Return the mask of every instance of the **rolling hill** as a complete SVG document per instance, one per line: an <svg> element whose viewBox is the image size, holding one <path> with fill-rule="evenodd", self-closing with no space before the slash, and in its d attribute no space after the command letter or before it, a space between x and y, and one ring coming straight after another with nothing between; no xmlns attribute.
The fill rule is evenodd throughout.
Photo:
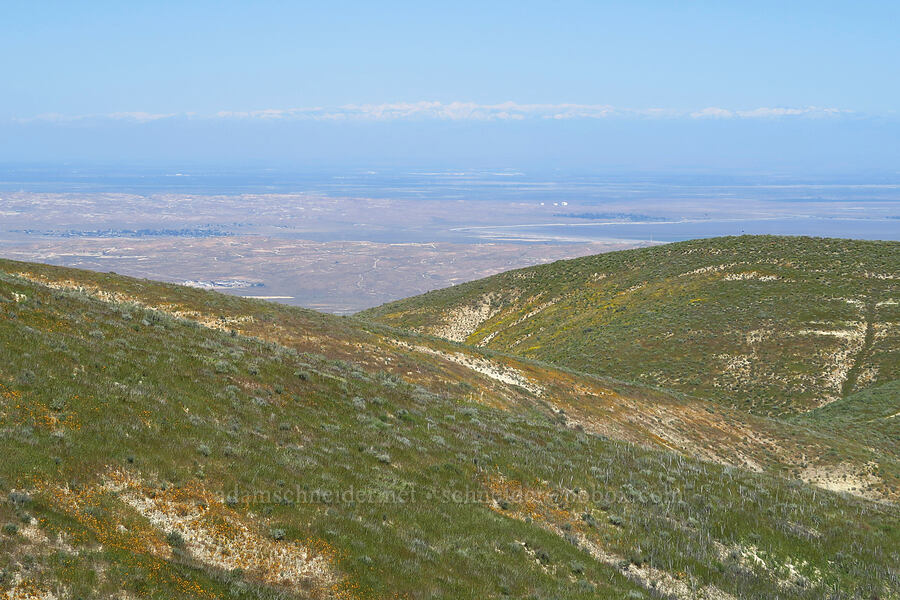
<svg viewBox="0 0 900 600"><path fill-rule="evenodd" d="M900 478L889 422L892 387L868 387L824 408L846 418L846 428L818 411L779 421L691 395L589 374L360 320L116 275L0 260L0 598L146 597L259 598L789 598L893 598L900 596L900 510L897 506ZM883 419L879 444L858 440L856 432L872 419ZM867 351L875 357L880 338Z"/></svg>
<svg viewBox="0 0 900 600"><path fill-rule="evenodd" d="M384 305L361 313L364 318L596 374L613 376L681 391L760 415L777 416L801 413L900 378L900 243L793 237L743 236L700 240L615 252L521 269Z"/></svg>

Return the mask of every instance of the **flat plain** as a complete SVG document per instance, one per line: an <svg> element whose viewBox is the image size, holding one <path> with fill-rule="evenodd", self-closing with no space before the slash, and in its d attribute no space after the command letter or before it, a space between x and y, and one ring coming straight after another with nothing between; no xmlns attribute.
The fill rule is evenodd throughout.
<svg viewBox="0 0 900 600"><path fill-rule="evenodd" d="M207 287L237 295L254 296L335 313L347 313L517 268L610 251L693 238L746 233L809 234L876 239L895 239L900 207L896 185L803 185L792 182L705 184L664 180L540 177L514 172L482 173L426 173L386 176L367 175L321 177L278 185L273 175L246 189L231 189L212 177L187 187L188 174L177 172L163 177L135 176L123 183L104 184L104 177L65 179L54 192L45 173L32 183L21 174L0 173L0 256Z"/></svg>

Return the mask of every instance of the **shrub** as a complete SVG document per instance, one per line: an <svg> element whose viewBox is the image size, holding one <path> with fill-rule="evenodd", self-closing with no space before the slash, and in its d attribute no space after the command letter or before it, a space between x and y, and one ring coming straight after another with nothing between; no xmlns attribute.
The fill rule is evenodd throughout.
<svg viewBox="0 0 900 600"><path fill-rule="evenodd" d="M9 492L8 499L10 503L16 506L23 506L29 504L32 500L30 495L24 492L14 492Z"/></svg>
<svg viewBox="0 0 900 600"><path fill-rule="evenodd" d="M271 537L277 541L281 541L285 539L286 534L285 530L280 528L276 528L271 531Z"/></svg>
<svg viewBox="0 0 900 600"><path fill-rule="evenodd" d="M4 534L12 536L18 533L18 526L13 523L8 523L2 526L2 531Z"/></svg>
<svg viewBox="0 0 900 600"><path fill-rule="evenodd" d="M596 585L591 582L584 579L578 581L577 587L581 592L586 593L592 594L596 592Z"/></svg>
<svg viewBox="0 0 900 600"><path fill-rule="evenodd" d="M629 559L630 563L636 565L634 566L640 567L646 560L646 559L642 551L638 548L629 554Z"/></svg>
<svg viewBox="0 0 900 600"><path fill-rule="evenodd" d="M167 534L166 538L166 542L173 548L179 549L184 548L185 544L184 538L182 534L176 530L172 530Z"/></svg>
<svg viewBox="0 0 900 600"><path fill-rule="evenodd" d="M200 444L198 447L198 452L202 455L206 457L210 456L211 454L211 450L209 446L205 444Z"/></svg>
<svg viewBox="0 0 900 600"><path fill-rule="evenodd" d="M608 517L609 523L610 523L615 526L619 527L623 526L625 520L621 517L616 515L611 515Z"/></svg>
<svg viewBox="0 0 900 600"><path fill-rule="evenodd" d="M97 506L91 506L85 509L85 514L86 514L96 519L104 519L107 515L107 511L101 507Z"/></svg>

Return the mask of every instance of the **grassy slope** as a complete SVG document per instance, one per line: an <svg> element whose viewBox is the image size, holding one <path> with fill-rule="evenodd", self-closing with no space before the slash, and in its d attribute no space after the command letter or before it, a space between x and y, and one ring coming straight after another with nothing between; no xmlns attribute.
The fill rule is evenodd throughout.
<svg viewBox="0 0 900 600"><path fill-rule="evenodd" d="M499 383L445 358L447 353L466 350L345 319L179 287L63 269L2 261L0 280L0 420L0 484L8 500L0 505L0 521L8 524L0 538L0 589L55 589L60 581L71 595L111 594L123 588L141 596L166 598L189 593L203 597L343 596L348 597L618 597L650 595L649 580L676 591L710 584L737 597L822 597L825 589L838 589L847 597L897 594L900 536L897 507L824 492L774 477L715 465L586 434L557 411L566 390L568 413L600 422L621 437L647 435L647 424L590 412L601 400L673 406L673 414L688 407L716 418L716 409L638 387L586 378L499 356L490 358L545 384L541 394ZM250 559L286 549L316 557L321 568L282 586L267 565ZM244 569L207 554L209 538L229 544L242 535L248 546ZM404 502L327 497L350 488L378 498L393 495ZM296 502L298 492L313 498Z"/></svg>
<svg viewBox="0 0 900 600"><path fill-rule="evenodd" d="M486 319L464 331L465 341L590 372L662 385L763 415L795 414L877 384L900 378L900 272L900 243L763 236L745 236L700 240L604 254L513 271L364 311L362 316L395 326L429 332L443 332L447 324L478 307Z"/></svg>
<svg viewBox="0 0 900 600"><path fill-rule="evenodd" d="M896 457L900 457L900 380L862 391L828 405L792 418L793 422L862 441Z"/></svg>

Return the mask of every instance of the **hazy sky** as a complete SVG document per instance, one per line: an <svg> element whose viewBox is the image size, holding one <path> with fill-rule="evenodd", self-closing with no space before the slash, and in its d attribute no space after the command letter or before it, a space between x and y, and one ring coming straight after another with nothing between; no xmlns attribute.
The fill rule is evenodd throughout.
<svg viewBox="0 0 900 600"><path fill-rule="evenodd" d="M345 2L3 2L0 16L0 161L120 160L392 162L595 165L649 168L898 170L900 130L900 3L896 2Z"/></svg>

